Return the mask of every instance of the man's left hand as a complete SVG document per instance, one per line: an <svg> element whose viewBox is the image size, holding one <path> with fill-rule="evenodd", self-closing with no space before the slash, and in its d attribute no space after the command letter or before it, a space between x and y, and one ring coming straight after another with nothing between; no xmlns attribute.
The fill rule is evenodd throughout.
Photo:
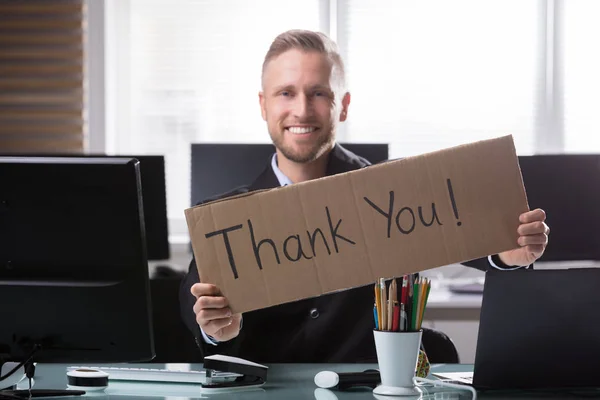
<svg viewBox="0 0 600 400"><path fill-rule="evenodd" d="M503 252L498 254L501 261L508 266L526 266L531 264L542 256L548 243L549 227L545 224L546 214L542 209L536 209L531 211L521 214L519 218L520 224L517 231L519 235L518 242L519 247L515 249Z"/></svg>

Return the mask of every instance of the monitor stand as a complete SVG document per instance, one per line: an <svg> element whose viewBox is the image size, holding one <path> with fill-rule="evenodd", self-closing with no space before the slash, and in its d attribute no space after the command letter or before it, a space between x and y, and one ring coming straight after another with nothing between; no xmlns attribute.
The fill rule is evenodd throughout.
<svg viewBox="0 0 600 400"><path fill-rule="evenodd" d="M7 399L16 399L20 398L25 399L37 397L75 396L84 394L87 392L80 390L73 390L35 389L16 389L16 384L20 381L21 380L9 380L9 388L5 389L0 389L0 400ZM0 360L0 375L5 374L8 375L3 379L6 380L15 374L21 374L21 368L16 369L14 372L10 373L18 364L14 363L5 363L12 365L8 366ZM24 363L22 368L25 373L26 379L33 379L35 372L35 362L31 359ZM0 387L3 386L2 381L0 381Z"/></svg>

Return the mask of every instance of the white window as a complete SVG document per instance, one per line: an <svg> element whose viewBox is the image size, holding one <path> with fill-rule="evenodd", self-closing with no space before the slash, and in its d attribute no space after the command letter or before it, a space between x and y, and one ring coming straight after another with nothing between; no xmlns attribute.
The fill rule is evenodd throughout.
<svg viewBox="0 0 600 400"><path fill-rule="evenodd" d="M563 16L562 23L562 47L564 51L563 63L564 67L564 115L565 151L579 153L600 152L600 5L600 1L594 0L570 0L561 2Z"/></svg>
<svg viewBox="0 0 600 400"><path fill-rule="evenodd" d="M412 155L476 140L512 134L520 153L529 153L534 150L536 115L536 88L538 84L538 59L540 12L540 2L536 0L489 1L471 0L442 1L438 0L404 1L390 0L344 0L339 2L339 40L347 65L349 86L353 96L346 131L346 140L365 142L374 141L391 143L391 157Z"/></svg>
<svg viewBox="0 0 600 400"><path fill-rule="evenodd" d="M107 151L112 154L166 154L167 203L171 234L187 234L183 211L190 206L190 144L201 142L270 142L266 127L261 117L258 99L262 61L274 37L285 30L295 28L327 30L328 11L320 0L261 0L257 1L237 0L106 0L107 98Z"/></svg>
<svg viewBox="0 0 600 400"><path fill-rule="evenodd" d="M106 151L112 154L166 154L168 206L172 234L187 236L183 210L190 206L190 144L201 142L269 142L269 138L259 108L260 71L264 55L275 35L293 27L324 31L337 41L346 64L349 88L352 95L349 117L339 132L339 141L390 143L391 157L408 156L471 141L512 133L519 153L600 151L600 47L596 42L600 34L600 0L414 0L105 0L106 106Z"/></svg>

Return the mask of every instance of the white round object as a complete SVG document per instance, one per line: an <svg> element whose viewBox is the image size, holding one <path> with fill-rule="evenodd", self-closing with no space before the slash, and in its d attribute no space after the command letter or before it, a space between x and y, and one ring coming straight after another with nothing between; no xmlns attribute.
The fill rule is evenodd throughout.
<svg viewBox="0 0 600 400"><path fill-rule="evenodd" d="M315 400L338 400L338 398L334 392L328 389L322 388L317 388L314 390L314 394ZM388 400L390 399L385 399Z"/></svg>
<svg viewBox="0 0 600 400"><path fill-rule="evenodd" d="M373 390L374 394L390 396L411 396L411 398L416 400L421 398L421 392L419 388L415 386L411 387L396 387L380 385Z"/></svg>
<svg viewBox="0 0 600 400"><path fill-rule="evenodd" d="M330 371L321 371L315 375L314 380L315 383L318 387L327 389L336 387L339 382L339 376L336 372Z"/></svg>
<svg viewBox="0 0 600 400"><path fill-rule="evenodd" d="M106 389L108 386L108 380L109 376L106 372L93 369L83 368L70 371L67 372L68 388L73 390L94 391L100 391Z"/></svg>

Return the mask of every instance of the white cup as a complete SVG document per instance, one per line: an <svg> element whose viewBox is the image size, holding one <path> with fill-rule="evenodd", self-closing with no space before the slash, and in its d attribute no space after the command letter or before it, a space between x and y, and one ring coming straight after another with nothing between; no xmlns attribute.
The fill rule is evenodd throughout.
<svg viewBox="0 0 600 400"><path fill-rule="evenodd" d="M379 368L382 383L373 390L374 394L404 396L415 396L420 394L420 392L414 383L415 372L417 364L422 334L421 330L414 332L403 332L381 331L374 330L374 336Z"/></svg>

